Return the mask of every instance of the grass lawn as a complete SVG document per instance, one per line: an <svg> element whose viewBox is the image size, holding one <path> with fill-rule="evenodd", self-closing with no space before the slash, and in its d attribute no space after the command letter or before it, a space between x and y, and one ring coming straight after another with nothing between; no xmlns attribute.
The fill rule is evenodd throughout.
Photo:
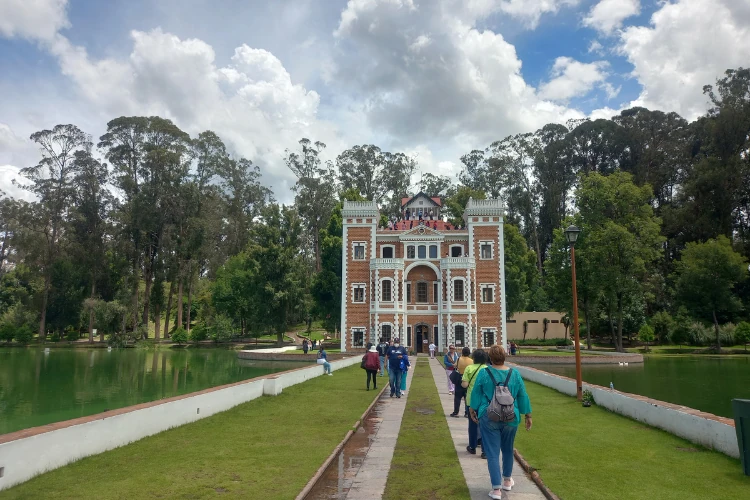
<svg viewBox="0 0 750 500"><path fill-rule="evenodd" d="M630 348L624 349L628 352L639 353L649 355L689 355L712 356L726 357L727 356L742 357L750 354L750 351L745 352L745 345L726 346L722 346L723 354L718 354L710 352L704 352L706 347L666 345L655 345L649 347L648 353L644 351L644 347Z"/></svg>
<svg viewBox="0 0 750 500"><path fill-rule="evenodd" d="M525 382L533 407L534 425L531 431L519 430L515 445L532 467L536 468L544 481L556 494L565 499L636 499L651 498L660 500L694 498L738 499L750 498L750 478L742 474L739 461L717 452L709 451L685 440L598 407L584 408L575 399L534 383Z"/></svg>
<svg viewBox="0 0 750 500"><path fill-rule="evenodd" d="M316 331L312 330L309 334L305 331L297 332L298 336L302 337L306 337L310 340L312 341L313 340L320 341L325 339L325 332L324 330Z"/></svg>
<svg viewBox="0 0 750 500"><path fill-rule="evenodd" d="M456 454L431 371L427 359L418 359L411 385L408 389L408 399L383 499L401 499L409 498L436 499L448 499L469 498L469 492ZM433 411L432 415L419 413L418 410L426 412Z"/></svg>
<svg viewBox="0 0 750 500"><path fill-rule="evenodd" d="M295 497L373 400L375 393L365 391L364 372L357 366L336 371L332 377L323 376L286 389L279 396L260 398L203 420L164 432L118 449L87 458L37 477L25 483L0 493L1 499L77 498L118 499L167 498L210 498L226 495L243 498L286 499Z"/></svg>

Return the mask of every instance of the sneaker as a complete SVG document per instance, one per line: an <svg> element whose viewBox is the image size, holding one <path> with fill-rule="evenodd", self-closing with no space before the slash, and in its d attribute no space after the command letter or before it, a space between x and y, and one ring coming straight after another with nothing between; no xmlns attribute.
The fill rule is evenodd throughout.
<svg viewBox="0 0 750 500"><path fill-rule="evenodd" d="M332 373L329 373L326 375L331 376L332 376Z"/></svg>
<svg viewBox="0 0 750 500"><path fill-rule="evenodd" d="M397 398L401 398L401 394L397 394L396 396Z"/></svg>
<svg viewBox="0 0 750 500"><path fill-rule="evenodd" d="M448 416L456 418L458 417L458 414L456 413L452 413Z"/></svg>
<svg viewBox="0 0 750 500"><path fill-rule="evenodd" d="M488 493L488 495L489 497L495 500L502 500L502 490L493 490ZM500 493L495 493L498 492Z"/></svg>
<svg viewBox="0 0 750 500"><path fill-rule="evenodd" d="M487 458L484 452L482 452L480 456L481 459L487 459Z"/></svg>
<svg viewBox="0 0 750 500"><path fill-rule="evenodd" d="M512 487L514 486L514 482L513 478L510 478L509 482L510 483L506 485L507 480L504 480L503 482L502 489L506 491L511 491Z"/></svg>
<svg viewBox="0 0 750 500"><path fill-rule="evenodd" d="M392 398L393 398L395 394L392 392L390 394L391 399Z"/></svg>
<svg viewBox="0 0 750 500"><path fill-rule="evenodd" d="M476 453L476 449L469 446L468 447L467 445L466 450L469 454L475 455Z"/></svg>

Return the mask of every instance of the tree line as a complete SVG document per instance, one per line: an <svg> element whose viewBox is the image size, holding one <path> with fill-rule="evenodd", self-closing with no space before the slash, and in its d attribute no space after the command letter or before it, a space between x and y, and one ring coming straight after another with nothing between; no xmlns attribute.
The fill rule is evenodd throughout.
<svg viewBox="0 0 750 500"><path fill-rule="evenodd" d="M384 222L400 213L400 198L420 192L441 197L448 217L458 225L468 198L500 198L506 206L505 246L508 314L524 310L571 310L569 255L562 230L572 223L583 229L576 247L580 311L588 343L600 336L622 350L624 340L649 321L662 341L718 344L736 340L729 323L746 318L748 296L746 260L750 245L750 70L739 68L703 89L711 109L692 123L674 113L631 107L611 118L546 125L535 132L509 136L463 155L459 182L426 172L414 183L418 162L402 152L389 152L371 144L351 147L329 162L322 159L325 144L304 138L283 159L296 178L294 205L278 205L252 160L232 155L219 136L209 130L192 137L162 117L121 117L111 121L97 143L74 125L61 125L31 135L40 152L39 164L23 167L18 185L34 193L33 203L0 194L0 335L23 341L34 335L75 338L83 332L109 335L113 342L177 333L195 340L283 334L291 325L316 318L334 333L340 320L342 200L376 200Z"/></svg>

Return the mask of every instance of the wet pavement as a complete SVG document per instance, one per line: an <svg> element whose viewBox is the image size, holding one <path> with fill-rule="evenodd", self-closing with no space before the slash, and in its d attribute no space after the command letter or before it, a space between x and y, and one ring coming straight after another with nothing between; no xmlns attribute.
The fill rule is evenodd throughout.
<svg viewBox="0 0 750 500"><path fill-rule="evenodd" d="M380 499L384 492L389 470L400 428L413 372L409 370L407 382L407 394L400 398L390 398L388 388L383 392L375 406L329 466L305 498L318 500L323 499ZM387 384L388 377L378 377L378 383Z"/></svg>

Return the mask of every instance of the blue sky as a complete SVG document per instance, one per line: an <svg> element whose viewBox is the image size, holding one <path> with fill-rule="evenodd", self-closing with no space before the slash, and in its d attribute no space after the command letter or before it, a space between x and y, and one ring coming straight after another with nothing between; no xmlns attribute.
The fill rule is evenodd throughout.
<svg viewBox="0 0 750 500"><path fill-rule="evenodd" d="M730 68L750 65L750 0L221 0L36 0L32 3L0 1L0 189L18 195L11 181L19 168L38 159L38 153L27 138L32 131L72 121L96 138L104 132L107 120L125 114L158 114L169 117L192 135L211 128L221 135L235 154L255 160L280 200L290 201L291 174L283 165L283 154L303 136L328 143L328 159L354 144L371 143L417 157L421 170L455 176L460 168L460 155L510 134L532 131L546 123L586 117L609 117L633 105L678 112L692 120L707 109L700 89Z"/></svg>

